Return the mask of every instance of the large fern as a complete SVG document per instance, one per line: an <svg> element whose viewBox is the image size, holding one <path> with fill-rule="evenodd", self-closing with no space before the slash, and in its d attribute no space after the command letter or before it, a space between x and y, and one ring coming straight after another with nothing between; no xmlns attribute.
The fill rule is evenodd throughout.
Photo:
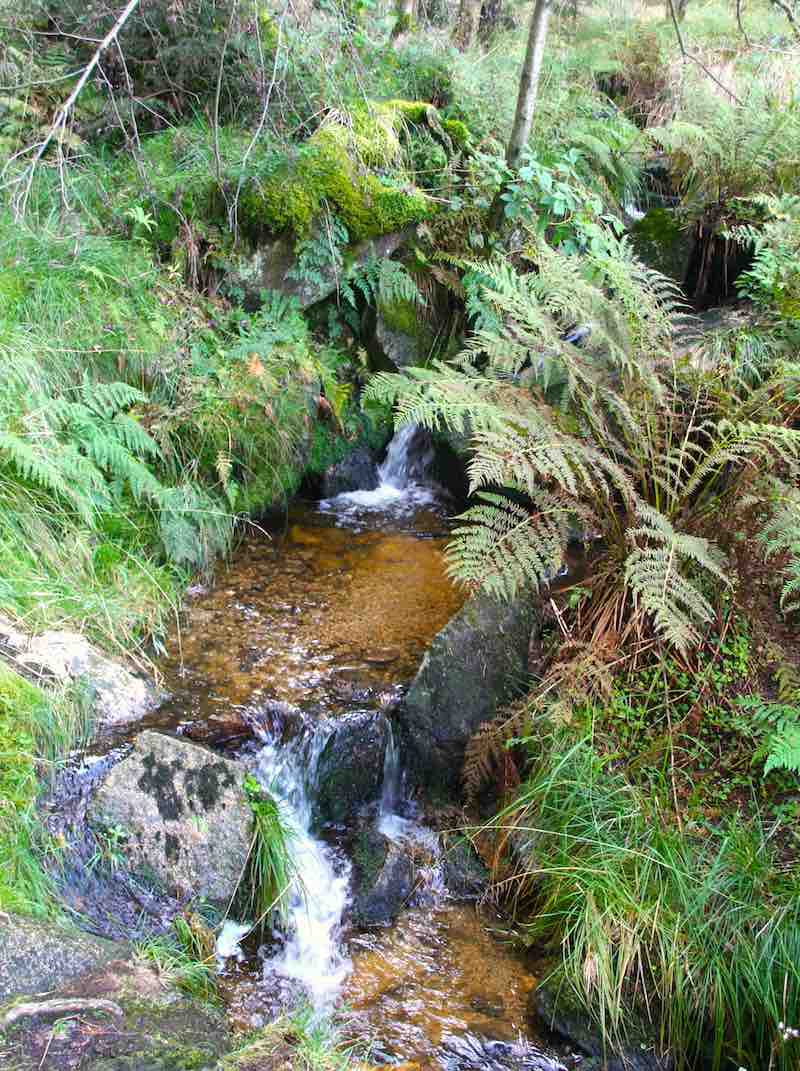
<svg viewBox="0 0 800 1071"><path fill-rule="evenodd" d="M398 420L470 435L473 451L468 471L475 504L463 515L448 551L451 574L503 597L548 583L562 563L570 529L596 533L609 565L595 571L638 616L649 621L666 641L682 650L697 642L713 618L707 586L728 583L722 555L700 532L722 500L735 499L738 479L753 468L795 470L800 456L800 433L787 425L781 400L797 382L797 370L789 364L752 383L727 381L721 368L705 375L672 359L672 323L680 311L672 284L637 262L625 242L613 239L581 258L566 257L532 235L524 251L523 271L500 258L466 268L480 274L483 301L490 304L496 319L484 318L455 362L377 376L369 388L372 396L394 404ZM591 328L581 349L566 340L564 328L577 320Z"/></svg>

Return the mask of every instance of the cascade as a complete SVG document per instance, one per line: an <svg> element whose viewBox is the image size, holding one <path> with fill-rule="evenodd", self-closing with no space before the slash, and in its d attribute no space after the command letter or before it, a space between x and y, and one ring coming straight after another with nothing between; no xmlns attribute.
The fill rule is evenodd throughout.
<svg viewBox="0 0 800 1071"><path fill-rule="evenodd" d="M429 435L419 425L409 424L398 429L389 444L386 457L378 470L379 486L372 491L360 490L342 493L331 499L320 502L321 510L345 514L367 510L410 509L432 503L435 499L434 490L423 482L429 476L434 460L433 445Z"/></svg>
<svg viewBox="0 0 800 1071"><path fill-rule="evenodd" d="M342 952L339 937L342 918L348 902L350 873L349 862L313 835L311 801L318 758L326 741L326 733L310 731L286 746L269 740L259 753L255 773L260 783L280 804L293 834L292 845L299 877L289 903L286 941L279 953L265 962L265 969L301 982L316 1006L325 1006L335 998L350 968L349 962Z"/></svg>

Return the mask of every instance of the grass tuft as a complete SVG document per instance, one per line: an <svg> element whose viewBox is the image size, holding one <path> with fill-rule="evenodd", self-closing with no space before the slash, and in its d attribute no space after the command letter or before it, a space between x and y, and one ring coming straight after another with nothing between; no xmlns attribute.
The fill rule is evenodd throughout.
<svg viewBox="0 0 800 1071"><path fill-rule="evenodd" d="M493 823L515 847L512 871L498 877L498 891L508 895L527 920L522 927L527 941L562 950L555 976L583 1006L611 1045L627 1037L640 1020L650 1021L663 1046L672 1052L680 1068L700 1059L717 1068L730 1059L740 1066L795 1068L798 1042L783 1039L777 1025L800 1023L800 883L796 874L776 870L773 848L757 823L735 819L713 834L695 837L668 824L653 798L642 793L595 751L590 738L571 744L557 733L513 801Z"/></svg>

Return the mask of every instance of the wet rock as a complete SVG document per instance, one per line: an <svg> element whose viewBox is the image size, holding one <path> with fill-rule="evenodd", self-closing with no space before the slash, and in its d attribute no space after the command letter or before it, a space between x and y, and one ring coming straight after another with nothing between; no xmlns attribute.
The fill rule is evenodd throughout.
<svg viewBox="0 0 800 1071"><path fill-rule="evenodd" d="M154 879L170 893L200 897L226 905L236 888L248 854L252 814L241 788L244 771L243 765L221 758L204 748L150 731L138 735L132 754L113 768L88 808L88 817L95 826L112 829L121 841L132 872Z"/></svg>
<svg viewBox="0 0 800 1071"><path fill-rule="evenodd" d="M322 497L328 499L343 493L361 490L372 491L379 486L378 468L372 451L367 446L359 446L342 460L331 466L325 472L322 483Z"/></svg>
<svg viewBox="0 0 800 1071"><path fill-rule="evenodd" d="M73 928L68 929L53 923L37 921L0 914L0 1000L23 994L43 993L55 989L76 976L107 963L119 956L127 946L87 934Z"/></svg>
<svg viewBox="0 0 800 1071"><path fill-rule="evenodd" d="M493 717L499 707L513 698L524 683L530 639L537 622L532 600L525 596L507 604L480 592L471 598L434 639L415 678L395 714L404 753L412 780L434 797L454 797L458 795L460 774L467 742L480 725Z"/></svg>
<svg viewBox="0 0 800 1071"><path fill-rule="evenodd" d="M582 1063L580 1067L596 1067L605 1071L671 1071L675 1060L660 1051L654 1031L643 1022L630 1033L628 1043L621 1051L604 1048L603 1039L585 1012L574 1003L565 987L558 988L543 983L529 993L528 1016L535 1026L543 1026L566 1041L579 1052L590 1058L590 1063Z"/></svg>
<svg viewBox="0 0 800 1071"><path fill-rule="evenodd" d="M437 1052L437 1062L444 1071L565 1071L564 1065L554 1058L525 1041L507 1042L487 1039L470 1035L459 1037L445 1035Z"/></svg>
<svg viewBox="0 0 800 1071"><path fill-rule="evenodd" d="M472 900L480 898L487 890L490 879L489 872L468 842L462 839L445 846L443 862L445 885L450 896L457 900Z"/></svg>
<svg viewBox="0 0 800 1071"><path fill-rule="evenodd" d="M12 655L17 666L34 678L59 682L82 680L88 688L92 701L96 728L114 726L138 720L155 707L161 698L153 682L133 672L117 660L101 654L79 633L68 631L48 631L32 637L23 634L4 618L0 617L0 649Z"/></svg>
<svg viewBox="0 0 800 1071"><path fill-rule="evenodd" d="M341 823L351 818L365 805L378 799L382 790L384 762L389 732L389 724L384 714L369 712L353 712L324 723L317 732L327 734L316 761L314 798L316 824Z"/></svg>
<svg viewBox="0 0 800 1071"><path fill-rule="evenodd" d="M645 263L661 272L680 284L685 280L694 246L694 235L674 211L667 207L658 206L651 209L631 226L630 233L634 248L638 255Z"/></svg>
<svg viewBox="0 0 800 1071"><path fill-rule="evenodd" d="M354 862L358 886L353 905L353 915L356 922L363 926L384 926L392 923L409 901L414 890L415 870L412 860L402 846L390 842L379 833L372 833L357 846Z"/></svg>
<svg viewBox="0 0 800 1071"><path fill-rule="evenodd" d="M412 302L400 302L392 308L380 307L376 310L373 345L380 355L379 364L392 366L397 370L419 363L427 355L422 351L430 344L429 333L421 327L416 309Z"/></svg>

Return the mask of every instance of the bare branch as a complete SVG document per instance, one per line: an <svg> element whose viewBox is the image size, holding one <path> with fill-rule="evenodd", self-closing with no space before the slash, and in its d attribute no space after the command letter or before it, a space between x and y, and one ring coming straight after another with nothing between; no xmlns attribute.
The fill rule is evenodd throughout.
<svg viewBox="0 0 800 1071"><path fill-rule="evenodd" d="M36 168L47 149L57 135L61 137L66 127L66 123L78 97L97 66L104 51L115 39L138 4L140 0L128 0L126 6L106 36L101 41L70 95L59 110L43 141L39 144L32 159L25 172L19 180L22 184L22 188L14 199L14 210L15 218L20 219L25 213Z"/></svg>
<svg viewBox="0 0 800 1071"><path fill-rule="evenodd" d="M797 22L795 15L788 1L789 0L771 0L772 4L783 12L790 24L795 37L800 41L800 27Z"/></svg>
<svg viewBox="0 0 800 1071"><path fill-rule="evenodd" d="M682 56L685 60L689 60L697 65L706 75L711 80L729 96L736 104L741 105L742 101L732 90L721 82L705 64L687 50L680 27L673 0L668 0L669 8L676 35Z"/></svg>

